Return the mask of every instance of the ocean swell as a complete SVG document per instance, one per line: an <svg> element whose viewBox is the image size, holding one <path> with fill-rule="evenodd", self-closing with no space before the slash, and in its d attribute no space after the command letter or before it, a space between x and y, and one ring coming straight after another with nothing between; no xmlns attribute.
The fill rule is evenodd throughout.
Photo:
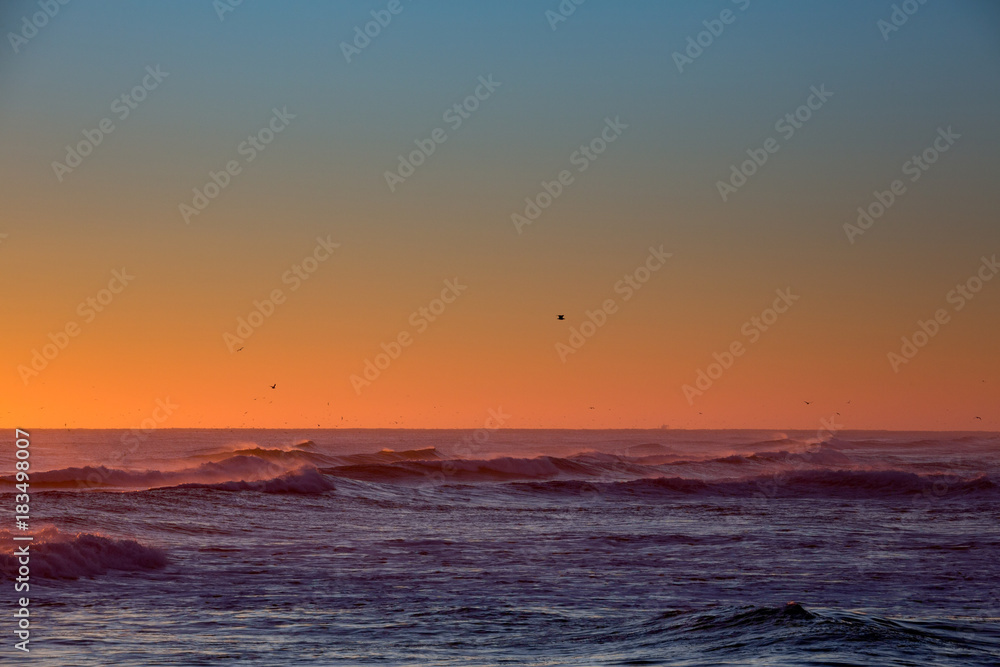
<svg viewBox="0 0 1000 667"><path fill-rule="evenodd" d="M265 493L314 495L323 493L334 489L334 485L315 469L306 469L298 471L293 471L272 479L252 481L230 481L210 484L194 483L189 483L168 487L162 487L154 490L177 489L208 489L233 492L246 491L253 491Z"/></svg>
<svg viewBox="0 0 1000 667"><path fill-rule="evenodd" d="M9 531L0 531L0 542L5 548L0 554L0 578L11 581L15 578L19 564L13 548L29 544L30 576L45 579L74 579L105 574L112 570L123 571L157 570L167 564L166 554L162 550L146 546L132 539L118 539L101 535L86 533L71 534L63 533L52 527L48 527L34 534L34 540L30 542L14 542Z"/></svg>

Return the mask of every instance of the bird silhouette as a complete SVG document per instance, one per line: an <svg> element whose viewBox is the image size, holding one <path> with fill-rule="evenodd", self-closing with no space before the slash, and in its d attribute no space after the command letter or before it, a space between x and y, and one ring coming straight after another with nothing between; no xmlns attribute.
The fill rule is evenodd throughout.
<svg viewBox="0 0 1000 667"><path fill-rule="evenodd" d="M244 348L242 347L238 349L237 352L239 352L243 350Z"/></svg>
<svg viewBox="0 0 1000 667"><path fill-rule="evenodd" d="M974 418L981 421L982 419L981 417L977 416Z"/></svg>
<svg viewBox="0 0 1000 667"><path fill-rule="evenodd" d="M563 315L557 315L557 319L560 320L564 320L565 318L565 316Z"/></svg>
<svg viewBox="0 0 1000 667"><path fill-rule="evenodd" d="M275 389L276 387L276 383L269 386L272 387L270 388Z"/></svg>
<svg viewBox="0 0 1000 667"><path fill-rule="evenodd" d="M809 405L813 402L809 401L805 401L803 402L807 405Z"/></svg>

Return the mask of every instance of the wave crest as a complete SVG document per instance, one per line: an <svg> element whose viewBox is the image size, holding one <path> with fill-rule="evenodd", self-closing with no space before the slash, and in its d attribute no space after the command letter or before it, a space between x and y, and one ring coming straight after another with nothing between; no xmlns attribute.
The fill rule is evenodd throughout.
<svg viewBox="0 0 1000 667"><path fill-rule="evenodd" d="M148 470L140 471L121 470L99 466L74 467L35 473L31 477L31 487L46 489L143 489L190 484L214 484L231 481L257 481L271 479L310 464L297 457L281 458L266 458L256 455L239 454L217 462L208 462L195 466L173 471ZM5 485L14 485L14 476L7 476L0 480Z"/></svg>
<svg viewBox="0 0 1000 667"><path fill-rule="evenodd" d="M230 481L210 484L194 483L189 483L153 490L174 489L210 489L235 492L240 491L254 491L266 493L314 495L323 493L334 489L334 485L315 469L305 469L288 473L272 479L252 481Z"/></svg>
<svg viewBox="0 0 1000 667"><path fill-rule="evenodd" d="M13 580L19 565L13 546L30 545L30 576L46 579L75 579L105 574L112 570L123 571L137 571L161 569L168 563L165 552L156 548L146 546L132 539L120 539L89 533L66 534L53 527L48 527L34 534L34 542L13 542L10 531L0 531L0 543L5 544L5 550L0 553L0 578Z"/></svg>

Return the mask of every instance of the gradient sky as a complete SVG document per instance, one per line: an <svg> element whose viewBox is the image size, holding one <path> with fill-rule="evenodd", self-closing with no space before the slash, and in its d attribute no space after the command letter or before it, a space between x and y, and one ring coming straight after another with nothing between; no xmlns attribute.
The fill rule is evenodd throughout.
<svg viewBox="0 0 1000 667"><path fill-rule="evenodd" d="M958 313L945 296L999 250L1000 6L991 1L928 1L886 40L876 24L893 14L891 1L761 2L586 2L553 31L545 15L558 1L411 2L348 64L339 46L389 2L245 2L221 18L208 2L71 2L15 52L7 35L38 9L36 2L6 1L0 10L1 266L5 323L0 335L0 421L12 427L134 427L153 415L159 398L179 406L160 426L476 427L501 406L513 427L815 428L838 411L837 426L850 429L1000 429L1000 279L991 282ZM275 107L297 116L202 213L186 225L177 208L238 153L237 145L266 125ZM598 135L609 116L629 126L522 235L510 217L570 163L570 154ZM682 390L732 342L749 342L740 327L771 304L779 287L802 297L691 406ZM894 373L886 356L940 307L953 317L914 359ZM908 188L881 219L851 245L842 228L898 177ZM277 287L288 300L233 354L222 337ZM715 185L771 135L781 148L725 203ZM383 174L440 126L449 138L392 193ZM81 164L59 183L51 165L106 116L116 126ZM414 342L358 396L349 380L403 330ZM609 297L620 307L585 345L562 362L555 348ZM441 113L475 91L478 77L491 75L502 84L458 130L450 130ZM902 164L931 145L941 126L962 136L916 183L901 174ZM626 303L614 285L660 245L674 256ZM736 19L681 73L671 57L727 8ZM71 321L81 332L26 386L17 370ZM455 277L469 288L420 334L408 319ZM312 252L320 235L342 245L294 292L281 275ZM90 323L76 309L123 267L136 278ZM822 84L834 95L787 141L775 129L775 121L799 107ZM110 107L156 65L170 74L122 121Z"/></svg>

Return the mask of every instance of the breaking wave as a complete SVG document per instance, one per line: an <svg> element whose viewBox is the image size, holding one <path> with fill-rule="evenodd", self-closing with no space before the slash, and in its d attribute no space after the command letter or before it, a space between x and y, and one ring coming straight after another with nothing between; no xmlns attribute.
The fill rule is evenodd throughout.
<svg viewBox="0 0 1000 667"><path fill-rule="evenodd" d="M257 455L238 454L217 462L207 462L196 466L174 471L149 470L141 471L130 471L97 466L75 467L35 473L31 477L31 487L45 489L142 489L189 484L216 484L232 481L244 481L248 482L268 480L312 464L296 456L285 458ZM11 486L15 481L13 476L0 478L0 485Z"/></svg>
<svg viewBox="0 0 1000 667"><path fill-rule="evenodd" d="M334 484L313 468L299 471L291 472L272 479L253 481L231 481L211 484L189 483L163 488L170 489L210 489L233 492L242 491L254 491L266 493L287 494L320 494L334 489Z"/></svg>
<svg viewBox="0 0 1000 667"><path fill-rule="evenodd" d="M248 491L283 494L321 494L335 489L334 480L341 480L348 496L352 487L346 481L403 487L449 484L519 484L518 492L578 493L595 488L610 494L628 495L701 494L733 496L886 496L919 493L937 496L997 492L996 469L977 468L977 460L931 462L926 456L907 462L894 455L885 455L865 463L858 455L847 456L836 441L810 444L779 438L760 443L763 451L735 453L728 449L703 458L680 456L667 447L654 443L631 446L627 455L588 451L569 456L501 457L486 459L447 459L435 447L345 455L323 454L312 441L299 442L290 449L271 449L242 444L236 449L191 457L200 463L176 470L123 470L98 466L77 467L32 473L31 486L44 490L85 490L210 489L235 492ZM13 490L14 477L0 477L0 491Z"/></svg>
<svg viewBox="0 0 1000 667"><path fill-rule="evenodd" d="M13 542L10 531L0 531L0 542L4 549L0 554L0 579L13 580L19 567L18 556L14 555L14 548L29 544L30 576L46 579L75 579L105 574L112 570L123 571L156 570L168 564L165 552L159 549L146 546L132 539L118 539L90 533L66 534L53 527L48 527L34 534L34 542Z"/></svg>

